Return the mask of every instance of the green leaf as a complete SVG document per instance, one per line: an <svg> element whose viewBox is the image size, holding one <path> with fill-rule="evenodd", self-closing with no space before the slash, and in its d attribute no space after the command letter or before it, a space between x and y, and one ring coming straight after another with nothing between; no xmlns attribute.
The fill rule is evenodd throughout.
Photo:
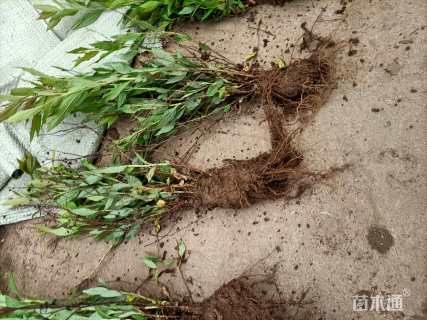
<svg viewBox="0 0 427 320"><path fill-rule="evenodd" d="M109 198L106 203L104 209L105 210L109 210L113 204L114 202L114 198Z"/></svg>
<svg viewBox="0 0 427 320"><path fill-rule="evenodd" d="M186 34L178 34L174 36L175 41L179 43L180 42L188 41L192 39L191 36L190 36Z"/></svg>
<svg viewBox="0 0 427 320"><path fill-rule="evenodd" d="M162 4L161 2L157 1L146 1L146 2L139 6L137 9L138 14L143 15L149 13L150 13L155 10L158 6Z"/></svg>
<svg viewBox="0 0 427 320"><path fill-rule="evenodd" d="M91 59L97 55L98 53L98 51L87 51L77 59L74 62L74 66L76 67L80 65L82 63Z"/></svg>
<svg viewBox="0 0 427 320"><path fill-rule="evenodd" d="M149 268L152 269L156 269L158 268L159 258L154 256L144 256L142 259L144 264Z"/></svg>
<svg viewBox="0 0 427 320"><path fill-rule="evenodd" d="M186 246L183 240L180 240L180 241L178 245L178 253L181 258L183 258L186 252Z"/></svg>
<svg viewBox="0 0 427 320"><path fill-rule="evenodd" d="M14 96L30 96L34 94L35 92L34 88L22 87L24 88L16 88L12 90L10 94Z"/></svg>
<svg viewBox="0 0 427 320"><path fill-rule="evenodd" d="M69 210L73 213L80 216L86 217L91 216L96 214L97 212L96 210L88 209L90 208L80 207L82 208L71 209Z"/></svg>
<svg viewBox="0 0 427 320"><path fill-rule="evenodd" d="M73 54L78 54L83 53L89 50L88 49L88 48L83 47L80 47L76 48L72 50L68 51L68 53Z"/></svg>
<svg viewBox="0 0 427 320"><path fill-rule="evenodd" d="M153 48L151 51L155 57L161 61L163 65L169 65L175 62L173 55L163 49Z"/></svg>
<svg viewBox="0 0 427 320"><path fill-rule="evenodd" d="M64 237L69 236L74 234L76 232L72 232L71 230L64 227L55 228L51 228L44 225L37 225L37 229L38 231L43 233L47 233L60 237Z"/></svg>
<svg viewBox="0 0 427 320"><path fill-rule="evenodd" d="M210 48L207 44L200 42L199 43L199 49L202 51L209 51L210 49Z"/></svg>
<svg viewBox="0 0 427 320"><path fill-rule="evenodd" d="M118 291L113 290L102 287L94 287L96 288L92 288L84 290L83 293L89 296L98 296L104 298L114 298L121 297L124 295Z"/></svg>
<svg viewBox="0 0 427 320"><path fill-rule="evenodd" d="M102 180L102 176L100 175L89 175L85 177L85 182L90 185L94 184Z"/></svg>
<svg viewBox="0 0 427 320"><path fill-rule="evenodd" d="M112 63L108 63L107 66L111 67L113 70L119 73L123 74L127 74L134 71L134 69L127 64L122 62L110 62Z"/></svg>
<svg viewBox="0 0 427 320"><path fill-rule="evenodd" d="M80 192L80 189L76 189L78 188L74 189L70 189L65 192L57 201L60 205L65 205L65 201L66 202L75 200L78 196ZM62 199L64 202L64 203L60 203L59 200L60 199Z"/></svg>
<svg viewBox="0 0 427 320"><path fill-rule="evenodd" d="M179 11L178 15L186 15L190 14L195 10L194 7L192 7L188 6L190 7L185 7L180 11Z"/></svg>
<svg viewBox="0 0 427 320"><path fill-rule="evenodd" d="M30 199L22 197L16 197L16 198L0 201L1 204L7 205L12 207L16 207L21 206L30 205L31 203Z"/></svg>
<svg viewBox="0 0 427 320"><path fill-rule="evenodd" d="M134 176L131 175L127 176L127 178L128 184L132 186L133 187L141 187L143 185L141 181L141 180Z"/></svg>
<svg viewBox="0 0 427 320"><path fill-rule="evenodd" d="M55 6L51 5L39 4L34 4L33 6L36 10L40 11L49 12L54 12L58 11L59 8Z"/></svg>
<svg viewBox="0 0 427 320"><path fill-rule="evenodd" d="M156 136L160 136L161 134L165 134L171 132L175 127L175 125L174 124L171 124L167 125L161 128L156 134Z"/></svg>
<svg viewBox="0 0 427 320"><path fill-rule="evenodd" d="M95 202L98 202L103 200L106 198L103 196L99 196L96 195L92 196L88 196L87 199L88 200Z"/></svg>
<svg viewBox="0 0 427 320"><path fill-rule="evenodd" d="M219 92L220 88L223 86L224 82L223 80L218 80L216 81L210 85L207 91L207 96L210 97L214 96L215 94Z"/></svg>
<svg viewBox="0 0 427 320"><path fill-rule="evenodd" d="M13 273L9 272L11 273L7 273L8 283L8 287L9 291L16 295L19 299L21 297L16 285L16 282Z"/></svg>
<svg viewBox="0 0 427 320"><path fill-rule="evenodd" d="M126 239L129 240L137 236L141 230L142 225L140 224L142 223L135 223L129 230L126 235Z"/></svg>
<svg viewBox="0 0 427 320"><path fill-rule="evenodd" d="M34 76L44 78L49 78L49 76L35 69L26 67L23 67L22 70L23 70L28 73L29 73Z"/></svg>
<svg viewBox="0 0 427 320"><path fill-rule="evenodd" d="M74 29L78 29L83 28L90 25L96 21L100 16L103 12L103 10L90 10L84 14L74 23L73 28Z"/></svg>
<svg viewBox="0 0 427 320"><path fill-rule="evenodd" d="M54 117L52 116L48 125L48 129L52 129L61 123L68 114L72 113L74 108L80 107L81 103L85 100L87 96L87 92L78 91L76 92L69 91L66 96L62 101L55 111Z"/></svg>
<svg viewBox="0 0 427 320"><path fill-rule="evenodd" d="M0 308L21 308L27 306L28 304L1 294L0 292Z"/></svg>
<svg viewBox="0 0 427 320"><path fill-rule="evenodd" d="M148 182L150 183L155 174L156 170L156 168L154 165L148 172L146 176Z"/></svg>
<svg viewBox="0 0 427 320"><path fill-rule="evenodd" d="M194 110L200 105L201 101L201 99L190 99L185 101L185 107L188 112L192 112Z"/></svg>
<svg viewBox="0 0 427 320"><path fill-rule="evenodd" d="M21 122L30 118L34 116L43 110L44 105L42 105L29 109L20 111L16 113L7 119L8 122L12 123L16 123Z"/></svg>
<svg viewBox="0 0 427 320"><path fill-rule="evenodd" d="M114 86L114 88L110 91L108 93L105 97L106 100L109 101L116 99L122 92L124 90L129 86L130 82L131 81L126 81L124 82L123 82Z"/></svg>

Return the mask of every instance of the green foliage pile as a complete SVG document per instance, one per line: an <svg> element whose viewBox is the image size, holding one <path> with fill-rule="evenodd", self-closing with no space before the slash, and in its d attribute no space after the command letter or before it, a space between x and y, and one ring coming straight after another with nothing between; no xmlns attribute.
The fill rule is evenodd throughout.
<svg viewBox="0 0 427 320"><path fill-rule="evenodd" d="M256 79L249 68L242 69L210 51L206 45L199 44L199 48L186 48L192 55L187 57L177 51L172 54L160 49L147 49L147 58L137 69L124 62L114 62L95 68L89 73L73 73L62 77L51 76L29 68L24 69L32 75L31 87L15 88L8 96L0 96L0 101L9 101L0 114L0 122L7 121L13 123L27 121L31 123L30 136L32 140L45 127L50 130L58 126L66 117L78 113L84 113L92 120L108 128L121 118L132 118L139 126L128 136L114 142L122 149L128 149L137 145L143 152L152 144L163 140L172 135L180 128L215 113L227 112L234 105L239 103L243 96L250 96L255 90ZM21 160L20 169L31 172L32 178L25 190L18 193L18 197L7 202L11 206L35 206L47 213L54 213L52 223L38 227L40 231L63 237L86 234L118 244L136 235L144 224L153 223L157 228L159 218L170 209L170 205L179 194L187 192L188 182L178 179L174 167L164 162L155 164L147 163L139 155L136 164L97 168L85 160L81 169L74 169L61 165L36 169L34 161ZM81 28L94 23L105 10L126 10L124 25L136 28L137 32L114 36L111 40L96 42L91 49L77 47L72 53L82 54L75 64L91 59L100 53L100 59L113 52L128 46L131 59L136 55L147 31L169 31L175 23L188 20L202 21L219 18L238 13L247 8L241 0L133 0L55 0L56 5L39 5L40 18L47 20L51 29L67 16L80 15L73 28ZM179 42L189 37L168 32Z"/></svg>
<svg viewBox="0 0 427 320"><path fill-rule="evenodd" d="M170 303L166 301L154 299L138 294L113 290L103 287L94 287L83 291L79 296L71 296L67 301L53 300L38 300L21 297L15 288L16 299L0 293L0 319L16 320L20 319L43 320L82 320L105 319L119 319L140 320L157 319L171 313Z"/></svg>
<svg viewBox="0 0 427 320"><path fill-rule="evenodd" d="M199 21L216 20L245 11L248 7L240 0L64 0L55 1L56 5L35 5L40 13L40 19L46 20L49 28L54 28L64 17L80 15L73 26L74 30L91 25L98 19L104 11L125 11L123 18L123 25L135 29L136 33L113 36L111 40L95 42L88 48L80 47L70 52L81 55L76 64L84 60L88 60L98 56L98 61L115 51L125 48L130 50L123 56L129 60L135 55L143 42L147 32L170 31L175 24L187 21Z"/></svg>
<svg viewBox="0 0 427 320"><path fill-rule="evenodd" d="M218 112L226 112L238 101L237 97L242 87L242 77L249 76L236 69L234 66L203 61L202 59L185 57L178 52L171 54L161 49L151 49L152 57L139 68L133 68L123 62L115 62L101 67L95 68L93 72L62 77L50 76L31 69L24 69L34 76L33 87L18 88L13 90L9 96L2 97L10 103L0 114L0 122L7 120L12 123L31 120L30 138L39 133L44 124L49 129L53 129L69 115L79 112L84 113L100 124L109 127L121 116L125 115L133 118L139 122L138 130L118 143L125 149L136 142L143 147L156 140L162 139L174 133L180 124Z"/></svg>
<svg viewBox="0 0 427 320"><path fill-rule="evenodd" d="M64 17L81 14L73 26L74 29L82 28L90 25L96 21L103 12L124 9L125 11L123 21L124 25L137 28L141 31L150 30L154 28L158 30L169 30L176 22L195 21L205 21L215 19L219 19L245 11L247 7L242 0L134 0L63 0L55 1L57 5L48 5L42 4L34 6L40 11L40 19L47 20L49 28L54 28Z"/></svg>
<svg viewBox="0 0 427 320"><path fill-rule="evenodd" d="M177 173L174 167L165 162L154 164L148 163L97 168L86 160L82 162L82 168L73 169L60 164L50 167L42 167L35 170L32 179L27 186L26 190L18 193L17 197L5 203L14 206L33 205L46 212L52 211L53 224L37 226L41 232L52 234L59 237L67 237L85 234L89 234L98 240L103 239L115 245L138 234L142 226L148 224L156 226L161 216L168 210L178 194L185 192L188 187L182 176Z"/></svg>

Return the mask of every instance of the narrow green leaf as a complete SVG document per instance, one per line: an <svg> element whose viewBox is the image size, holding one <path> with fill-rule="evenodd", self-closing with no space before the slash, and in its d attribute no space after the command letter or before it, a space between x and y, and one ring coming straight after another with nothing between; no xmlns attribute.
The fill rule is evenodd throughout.
<svg viewBox="0 0 427 320"><path fill-rule="evenodd" d="M21 87L23 88L18 88L12 89L10 94L14 96L30 96L34 94L35 92L34 88L28 87Z"/></svg>
<svg viewBox="0 0 427 320"><path fill-rule="evenodd" d="M156 134L156 136L160 136L162 134L166 134L172 131L175 127L175 125L173 124L168 124L170 125L163 126Z"/></svg>
<svg viewBox="0 0 427 320"><path fill-rule="evenodd" d="M192 13L195 9L194 8L189 6L190 7L184 7L180 12L179 10L178 15L188 15Z"/></svg>
<svg viewBox="0 0 427 320"><path fill-rule="evenodd" d="M136 9L139 15L142 15L150 13L156 9L157 7L161 5L161 2L157 1L146 1Z"/></svg>
<svg viewBox="0 0 427 320"><path fill-rule="evenodd" d="M94 287L96 288L92 288L84 290L83 293L89 296L98 296L104 298L113 298L122 297L123 295L118 291L113 290L102 287Z"/></svg>
<svg viewBox="0 0 427 320"><path fill-rule="evenodd" d="M88 208L82 207L83 208L70 209L71 212L77 215L85 217L91 216L96 214L97 212L98 211L94 210Z"/></svg>
<svg viewBox="0 0 427 320"><path fill-rule="evenodd" d="M42 105L29 109L20 111L16 113L7 119L8 122L12 123L16 123L21 122L30 118L42 111L44 106Z"/></svg>
<svg viewBox="0 0 427 320"><path fill-rule="evenodd" d="M16 285L16 282L14 276L12 272L8 272L10 273L7 273L8 283L8 287L9 291L15 295L19 298L21 297Z"/></svg>
<svg viewBox="0 0 427 320"><path fill-rule="evenodd" d="M47 233L60 237L64 237L69 236L75 234L70 229L63 227L55 228L51 228L44 225L38 225L37 228L38 231L43 233Z"/></svg>
<svg viewBox="0 0 427 320"><path fill-rule="evenodd" d="M183 258L186 252L186 246L183 240L180 240L180 241L178 245L178 253L181 258Z"/></svg>
<svg viewBox="0 0 427 320"><path fill-rule="evenodd" d="M101 15L103 12L103 10L90 10L84 14L74 23L73 28L74 29L78 29L83 28L90 25L96 21Z"/></svg>
<svg viewBox="0 0 427 320"><path fill-rule="evenodd" d="M156 170L156 168L154 165L148 172L146 176L148 182L150 183L155 174Z"/></svg>
<svg viewBox="0 0 427 320"><path fill-rule="evenodd" d="M159 258L154 256L144 256L142 259L144 264L149 268L152 269L157 269L158 265L157 265L159 262Z"/></svg>
<svg viewBox="0 0 427 320"><path fill-rule="evenodd" d="M32 202L28 199L23 197L16 197L16 198L0 201L1 204L7 205L13 207L17 207L21 206L30 205L31 203Z"/></svg>
<svg viewBox="0 0 427 320"><path fill-rule="evenodd" d="M77 59L74 62L74 66L76 67L80 65L82 63L91 59L97 55L98 53L98 51L88 51L83 54Z"/></svg>

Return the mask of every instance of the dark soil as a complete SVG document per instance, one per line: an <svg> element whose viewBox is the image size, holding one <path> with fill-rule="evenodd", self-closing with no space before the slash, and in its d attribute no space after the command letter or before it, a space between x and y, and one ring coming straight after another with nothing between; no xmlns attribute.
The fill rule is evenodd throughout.
<svg viewBox="0 0 427 320"><path fill-rule="evenodd" d="M298 168L302 160L302 155L292 148L289 139L277 146L272 152L263 154L255 158L248 160L242 160L230 161L226 166L209 170L203 173L196 181L195 196L193 207L198 208L212 208L216 207L229 208L244 208L263 200L281 198L291 198L299 196L305 189L308 186L304 178L304 174Z"/></svg>
<svg viewBox="0 0 427 320"><path fill-rule="evenodd" d="M271 71L270 79L272 88L271 96L273 97L286 113L297 113L303 117L309 115L308 110L312 113L317 110L325 101L333 87L334 81L334 72L331 61L334 56L334 51L324 48L318 50L309 57L305 59L296 60L282 71Z"/></svg>
<svg viewBox="0 0 427 320"><path fill-rule="evenodd" d="M260 296L256 294L253 284L247 281L247 279L241 277L233 280L219 288L213 295L202 302L198 304L194 304L190 309L192 314L188 314L181 317L181 320L243 320L279 320L292 319L286 313L286 309L291 303L284 301L276 302L264 296Z"/></svg>
<svg viewBox="0 0 427 320"><path fill-rule="evenodd" d="M265 4L277 6L281 6L288 2L293 1L291 0L255 0L256 5L261 5Z"/></svg>

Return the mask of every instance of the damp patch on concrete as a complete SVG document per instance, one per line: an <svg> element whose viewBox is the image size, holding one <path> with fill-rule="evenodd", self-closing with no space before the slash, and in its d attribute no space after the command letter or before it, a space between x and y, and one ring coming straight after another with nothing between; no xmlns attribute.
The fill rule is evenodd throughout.
<svg viewBox="0 0 427 320"><path fill-rule="evenodd" d="M390 248L394 245L394 239L390 232L384 227L378 226L371 226L368 230L367 239L369 244L371 248L377 251L382 254L384 254L388 252Z"/></svg>

